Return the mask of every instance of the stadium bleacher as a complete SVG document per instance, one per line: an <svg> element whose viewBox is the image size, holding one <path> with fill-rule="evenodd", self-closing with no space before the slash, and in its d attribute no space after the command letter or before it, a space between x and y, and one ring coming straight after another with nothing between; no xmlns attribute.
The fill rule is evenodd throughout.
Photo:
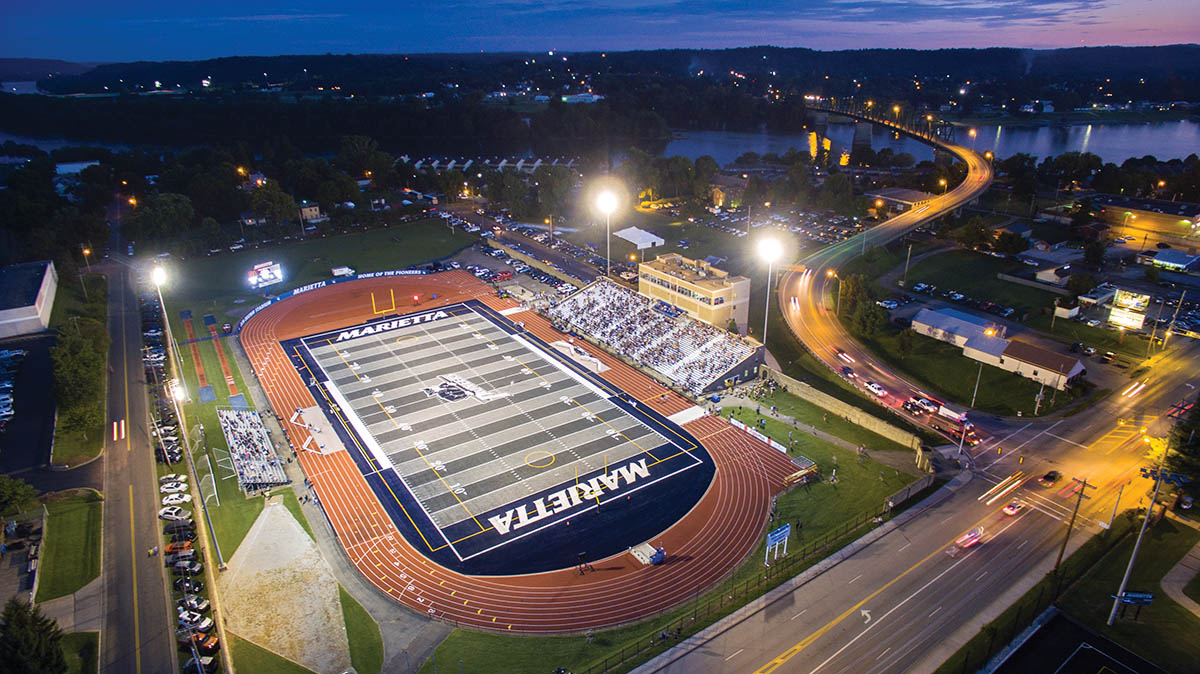
<svg viewBox="0 0 1200 674"><path fill-rule="evenodd" d="M733 334L685 316L674 318L664 314L654 305L654 301L606 280L600 280L551 308L550 316L578 331L591 335L616 352L652 368L676 384L698 395L718 378L755 353L755 349Z"/></svg>
<svg viewBox="0 0 1200 674"><path fill-rule="evenodd" d="M217 409L218 417L229 448L229 452L240 488L247 491L254 491L289 482L283 467L283 463L276 453L266 428L257 412L249 410Z"/></svg>

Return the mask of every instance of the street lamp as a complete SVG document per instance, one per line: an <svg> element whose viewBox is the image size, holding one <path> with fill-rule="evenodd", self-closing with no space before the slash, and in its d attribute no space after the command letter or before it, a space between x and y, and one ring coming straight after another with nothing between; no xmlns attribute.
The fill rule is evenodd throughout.
<svg viewBox="0 0 1200 674"><path fill-rule="evenodd" d="M91 252L90 248L82 248L82 253L84 257L86 266L88 273L90 273L90 256Z"/></svg>
<svg viewBox="0 0 1200 674"><path fill-rule="evenodd" d="M596 203L598 209L605 214L606 220L606 274L611 273L611 236L610 232L611 228L611 215L616 209L618 204L617 197L612 191L604 191L598 195Z"/></svg>
<svg viewBox="0 0 1200 674"><path fill-rule="evenodd" d="M943 189L943 194L945 194L947 190L946 187L947 187L947 183L946 179L942 178L943 179L939 179L939 184Z"/></svg>
<svg viewBox="0 0 1200 674"><path fill-rule="evenodd" d="M766 296L766 305L764 313L764 326L762 336L762 342L765 348L767 338L767 331L770 303L770 296L772 276L772 264L779 259L782 253L781 245L776 239L770 238L766 238L758 241L758 252L761 258L767 262L768 266L768 270Z"/></svg>
<svg viewBox="0 0 1200 674"><path fill-rule="evenodd" d="M972 150L976 149L975 148L975 141L977 134L976 129L972 128L968 131L970 137L972 141Z"/></svg>
<svg viewBox="0 0 1200 674"><path fill-rule="evenodd" d="M836 279L838 283L837 290L837 297L835 305L835 316L840 316L840 305L841 291L840 289L841 279L834 269L828 269L826 273L827 277Z"/></svg>
<svg viewBox="0 0 1200 674"><path fill-rule="evenodd" d="M167 339L167 348L169 352L174 352L174 358L173 362L177 368L177 376L182 377L182 363L177 361L179 357L178 348L173 348L175 344L172 334L169 317L161 290L162 285L166 282L167 276L165 268L157 264L151 271L151 280L155 287L163 317L163 321ZM183 382L179 379L176 396L187 394Z"/></svg>

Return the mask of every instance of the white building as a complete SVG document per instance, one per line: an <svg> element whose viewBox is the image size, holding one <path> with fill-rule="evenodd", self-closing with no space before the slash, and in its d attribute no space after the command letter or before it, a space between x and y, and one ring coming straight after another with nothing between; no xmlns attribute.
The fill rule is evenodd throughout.
<svg viewBox="0 0 1200 674"><path fill-rule="evenodd" d="M52 261L40 261L10 265L0 269L0 339L44 331L48 326L57 288L57 274Z"/></svg>

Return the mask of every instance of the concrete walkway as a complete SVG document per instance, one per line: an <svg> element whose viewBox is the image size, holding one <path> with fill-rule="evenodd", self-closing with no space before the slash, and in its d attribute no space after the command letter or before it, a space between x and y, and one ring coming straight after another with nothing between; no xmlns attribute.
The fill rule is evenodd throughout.
<svg viewBox="0 0 1200 674"><path fill-rule="evenodd" d="M59 627L66 633L91 631L100 632L102 623L102 604L103 584L101 575L71 595L60 597L42 602L38 606L44 615L56 621Z"/></svg>
<svg viewBox="0 0 1200 674"><path fill-rule="evenodd" d="M725 395L717 406L722 409L740 407L752 410L761 409L762 416L775 419L804 433L851 451L857 451L859 446L840 437L816 428L812 425L799 422L793 417L777 412L770 412L770 405L764 406L761 402L739 395ZM917 474L914 455L910 452L886 451L867 454L867 458L897 470L912 474Z"/></svg>

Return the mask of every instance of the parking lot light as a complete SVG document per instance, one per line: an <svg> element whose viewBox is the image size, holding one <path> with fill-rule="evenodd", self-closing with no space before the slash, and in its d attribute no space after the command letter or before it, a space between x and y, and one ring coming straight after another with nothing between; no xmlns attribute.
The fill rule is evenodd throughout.
<svg viewBox="0 0 1200 674"><path fill-rule="evenodd" d="M606 264L605 271L606 275L611 273L611 215L616 209L618 204L616 195L612 192L607 190L600 193L597 197L596 206L606 216L606 256L605 260Z"/></svg>
<svg viewBox="0 0 1200 674"><path fill-rule="evenodd" d="M766 289L766 305L764 313L764 326L761 340L765 348L767 338L767 329L770 305L770 296L772 276L772 264L782 256L782 249L780 244L776 239L770 238L766 238L759 241L758 246L758 252L761 258L767 262L768 266L768 271Z"/></svg>

